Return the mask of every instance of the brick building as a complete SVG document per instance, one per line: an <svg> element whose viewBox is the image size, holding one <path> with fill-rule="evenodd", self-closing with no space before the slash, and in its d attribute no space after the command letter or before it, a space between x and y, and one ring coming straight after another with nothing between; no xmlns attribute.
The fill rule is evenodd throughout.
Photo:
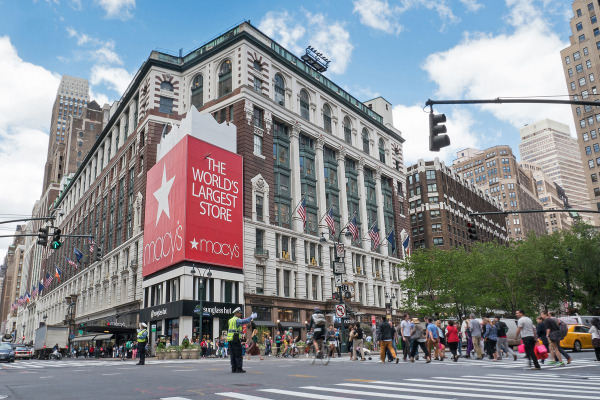
<svg viewBox="0 0 600 400"><path fill-rule="evenodd" d="M470 148L457 152L457 158L453 164L453 169L462 177L482 190L486 194L500 202L505 211L543 209L542 205L538 198L536 185L531 171L523 168L518 164L509 146L497 146L482 150L478 150ZM543 214L519 214L511 213L506 216L506 226L509 237L514 240L521 240L526 237L528 232L532 231L539 235L546 234L545 220Z"/></svg>
<svg viewBox="0 0 600 400"><path fill-rule="evenodd" d="M504 216L498 215L469 217L468 213L477 212L494 212L503 211L502 204L497 200L444 164L436 158L432 161L419 160L415 165L407 167L406 185L411 223L411 234L414 248L433 248L448 249L462 247L468 251L473 243L468 237L467 228L467 222L471 221L475 223L479 239L483 241L495 241L501 243L508 241Z"/></svg>

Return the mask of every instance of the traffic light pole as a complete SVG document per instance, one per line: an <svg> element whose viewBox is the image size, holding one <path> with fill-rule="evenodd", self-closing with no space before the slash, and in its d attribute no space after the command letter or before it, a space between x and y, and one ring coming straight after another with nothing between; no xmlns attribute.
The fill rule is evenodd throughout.
<svg viewBox="0 0 600 400"><path fill-rule="evenodd" d="M501 98L499 97L495 99L483 100L434 100L428 99L425 104L425 106L441 105L464 104L508 104L512 103L523 104L559 104L582 105L586 105L598 107L600 104L593 101L560 100L538 99L516 98Z"/></svg>
<svg viewBox="0 0 600 400"><path fill-rule="evenodd" d="M36 217L30 218L18 219L12 220L0 221L0 224L3 224L17 222L33 221L40 220L55 220L56 217L50 216L46 216L48 217Z"/></svg>
<svg viewBox="0 0 600 400"><path fill-rule="evenodd" d="M520 214L537 213L549 213L564 212L587 213L600 213L597 209L596 211L592 210L578 209L549 209L547 210L513 210L503 211L485 212L481 212L469 213L469 216L496 215Z"/></svg>

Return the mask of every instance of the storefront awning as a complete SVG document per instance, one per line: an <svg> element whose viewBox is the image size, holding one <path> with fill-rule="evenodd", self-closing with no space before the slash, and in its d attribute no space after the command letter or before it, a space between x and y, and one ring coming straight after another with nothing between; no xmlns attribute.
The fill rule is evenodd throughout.
<svg viewBox="0 0 600 400"><path fill-rule="evenodd" d="M296 322L281 322L281 325L286 329L290 327L295 328L304 328L306 327L304 323Z"/></svg>
<svg viewBox="0 0 600 400"><path fill-rule="evenodd" d="M96 335L93 340L108 340L112 338L113 336L113 334L102 334L100 335Z"/></svg>
<svg viewBox="0 0 600 400"><path fill-rule="evenodd" d="M96 335L87 335L83 336L78 336L71 340L71 342L76 342L89 341L93 340Z"/></svg>
<svg viewBox="0 0 600 400"><path fill-rule="evenodd" d="M253 321L256 326L274 327L277 325L274 322L270 321L263 321L255 320Z"/></svg>

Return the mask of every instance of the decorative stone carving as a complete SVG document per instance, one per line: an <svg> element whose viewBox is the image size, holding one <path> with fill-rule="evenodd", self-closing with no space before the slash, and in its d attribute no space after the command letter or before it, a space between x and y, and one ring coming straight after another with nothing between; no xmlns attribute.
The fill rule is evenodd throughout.
<svg viewBox="0 0 600 400"><path fill-rule="evenodd" d="M324 145L325 141L324 135L319 135L319 137L317 139L316 149L319 150L323 150Z"/></svg>
<svg viewBox="0 0 600 400"><path fill-rule="evenodd" d="M272 115L271 111L265 110L264 113L264 121L265 131L267 134L271 134L272 126Z"/></svg>
<svg viewBox="0 0 600 400"><path fill-rule="evenodd" d="M337 156L338 161L344 161L347 153L346 149L342 144L341 146L340 144L339 149Z"/></svg>
<svg viewBox="0 0 600 400"><path fill-rule="evenodd" d="M316 109L316 104L311 102L310 105L311 110L315 111Z"/></svg>
<svg viewBox="0 0 600 400"><path fill-rule="evenodd" d="M351 131L353 136L356 136L357 134L357 130L356 128L352 128Z"/></svg>
<svg viewBox="0 0 600 400"><path fill-rule="evenodd" d="M296 120L294 123L290 132L290 136L298 138L301 130L301 126L300 122Z"/></svg>
<svg viewBox="0 0 600 400"><path fill-rule="evenodd" d="M381 179L382 171L383 173L381 166L377 166L376 170L375 171L375 180L379 180Z"/></svg>
<svg viewBox="0 0 600 400"><path fill-rule="evenodd" d="M252 125L253 111L253 106L252 102L246 99L245 101L244 110L246 114L246 117L248 125Z"/></svg>
<svg viewBox="0 0 600 400"><path fill-rule="evenodd" d="M363 172L364 171L364 167L366 163L364 157L360 157L358 161L357 169L359 172Z"/></svg>

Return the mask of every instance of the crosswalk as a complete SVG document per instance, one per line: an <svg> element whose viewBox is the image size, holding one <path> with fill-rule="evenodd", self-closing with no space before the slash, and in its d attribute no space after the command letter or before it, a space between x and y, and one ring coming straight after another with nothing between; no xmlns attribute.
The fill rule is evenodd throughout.
<svg viewBox="0 0 600 400"><path fill-rule="evenodd" d="M517 369L529 368L528 360L520 358L515 361L511 358L510 359L506 358L500 361L495 361L487 359L480 360L470 359L465 359L461 358L458 362L454 362L450 359L446 359L444 362L434 361L427 365L436 366L455 367L474 366L482 368ZM546 364L540 364L543 369L556 369L565 370L595 367L600 367L600 363L591 358L589 359L578 359L569 364L565 362L565 366L561 366Z"/></svg>
<svg viewBox="0 0 600 400"><path fill-rule="evenodd" d="M0 369L11 370L42 369L83 367L88 368L92 367L129 366L134 366L139 360L128 360L124 361L116 360L85 360L80 361L74 360L62 360L58 361L52 360L29 360L20 362L0 364ZM145 364L149 365L180 364L190 363L199 360L146 360ZM225 361L216 359L214 360L205 360L199 361L203 364L211 364L217 362L223 362ZM226 360L227 364L230 361Z"/></svg>
<svg viewBox="0 0 600 400"><path fill-rule="evenodd" d="M464 375L459 378L441 377L433 377L425 379L411 378L396 381L362 380L341 383L325 386L306 385L295 388L266 388L241 392L221 392L215 394L225 399L250 400L273 400L286 398L325 399L329 400L386 398L420 400L469 399L524 400L551 400L568 398L587 399L597 399L600 388L600 377L576 378L566 378L562 375L555 375L531 371L532 372L512 375L490 374L479 376ZM165 397L163 400L174 400ZM177 400L188 400L183 397Z"/></svg>

